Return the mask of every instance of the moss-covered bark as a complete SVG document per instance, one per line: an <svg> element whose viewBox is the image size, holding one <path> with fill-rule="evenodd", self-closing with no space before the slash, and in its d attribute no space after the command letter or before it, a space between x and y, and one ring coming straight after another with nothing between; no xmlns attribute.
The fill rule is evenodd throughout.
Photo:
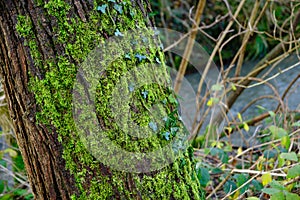
<svg viewBox="0 0 300 200"><path fill-rule="evenodd" d="M135 173L120 171L103 164L90 152L81 139L73 118L73 100L72 91L80 65L94 48L105 41L111 36L121 36L130 30L137 34L145 34L147 45L137 42L139 48L117 52L124 55L112 61L104 70L105 76L99 80L96 97L96 110L97 118L108 137L120 147L130 152L146 152L165 147L174 136L184 135L184 130L176 112L176 103L171 90L162 87L158 84L145 85L136 89L132 94L137 101L129 105L118 105L120 110L130 108L133 121L143 127L147 127L151 121L151 116L147 110L157 102L163 102L164 112L168 116L159 132L146 139L139 139L128 135L125 128L120 126L114 119L114 115L109 108L114 86L130 69L140 73L139 68L151 63L159 63L164 70L163 76L167 76L165 67L163 63L163 54L155 39L151 30L146 27L153 25L146 14L151 11L147 1L114 0L102 1L86 1L76 0L70 1L54 0L46 1L5 0L0 2L0 49L1 73L3 77L11 115L15 126L18 141L26 166L34 195L38 199L193 199L200 199L202 194L194 169L192 151L187 150L179 154L175 161L169 165L151 172ZM130 81L125 81L126 87L130 93ZM103 51L103 55L108 59L111 53ZM136 168L139 163L127 163ZM153 168L151 159L148 164Z"/></svg>

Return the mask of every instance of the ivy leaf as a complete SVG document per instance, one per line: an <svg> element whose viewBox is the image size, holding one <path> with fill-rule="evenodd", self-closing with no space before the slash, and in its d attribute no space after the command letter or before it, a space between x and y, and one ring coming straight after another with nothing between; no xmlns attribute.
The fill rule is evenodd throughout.
<svg viewBox="0 0 300 200"><path fill-rule="evenodd" d="M300 165L297 165L289 169L287 174L287 178L294 178L298 176L300 176Z"/></svg>
<svg viewBox="0 0 300 200"><path fill-rule="evenodd" d="M108 0L108 2L111 2L116 3L116 1L114 0Z"/></svg>
<svg viewBox="0 0 300 200"><path fill-rule="evenodd" d="M259 191L260 192L262 188L263 190L263 185L258 181L254 179L251 181L251 183L254 187L254 189L253 187L254 191Z"/></svg>
<svg viewBox="0 0 300 200"><path fill-rule="evenodd" d="M131 58L130 54L125 54L125 58L130 59L131 59Z"/></svg>
<svg viewBox="0 0 300 200"><path fill-rule="evenodd" d="M248 178L243 174L239 174L234 178L236 178L237 186L240 187L244 184L245 183L247 182ZM246 184L246 185L241 188L240 188L240 192L243 193L247 190L248 190L249 186L249 184Z"/></svg>
<svg viewBox="0 0 300 200"><path fill-rule="evenodd" d="M114 9L120 13L121 15L123 13L123 9L121 5L118 4L114 4Z"/></svg>
<svg viewBox="0 0 300 200"><path fill-rule="evenodd" d="M128 87L129 91L132 92L134 91L134 85L135 87L134 83L130 83Z"/></svg>
<svg viewBox="0 0 300 200"><path fill-rule="evenodd" d="M300 196L298 194L294 193L286 192L286 200L300 200Z"/></svg>
<svg viewBox="0 0 300 200"><path fill-rule="evenodd" d="M163 50L164 48L163 43L160 43L159 47Z"/></svg>
<svg viewBox="0 0 300 200"><path fill-rule="evenodd" d="M298 158L295 152L290 152L292 153L281 153L280 156L282 158L287 159L285 160L296 161L297 163L298 159Z"/></svg>
<svg viewBox="0 0 300 200"><path fill-rule="evenodd" d="M148 125L149 127L150 128L155 132L157 131L157 124L156 123L151 121L151 123L150 121Z"/></svg>
<svg viewBox="0 0 300 200"><path fill-rule="evenodd" d="M168 142L170 140L169 135L170 137L170 132L165 132L164 135L165 138Z"/></svg>
<svg viewBox="0 0 300 200"><path fill-rule="evenodd" d="M271 188L276 188L274 189L283 190L281 191L286 190L286 188L278 182L274 180L269 184Z"/></svg>
<svg viewBox="0 0 300 200"><path fill-rule="evenodd" d="M228 180L229 181L225 181L227 182L225 183L223 188L224 188L225 193L229 193L234 190L237 189L236 183L234 181Z"/></svg>
<svg viewBox="0 0 300 200"><path fill-rule="evenodd" d="M114 32L115 36L118 36L123 37L125 35L118 30L120 29L116 29L116 30L115 34Z"/></svg>
<svg viewBox="0 0 300 200"><path fill-rule="evenodd" d="M5 182L2 180L0 180L0 193L2 194L5 188Z"/></svg>
<svg viewBox="0 0 300 200"><path fill-rule="evenodd" d="M159 58L156 57L156 62L160 64L161 64L161 60L160 62Z"/></svg>
<svg viewBox="0 0 300 200"><path fill-rule="evenodd" d="M171 127L171 132L173 136L174 134L174 137L179 129L178 127Z"/></svg>
<svg viewBox="0 0 300 200"><path fill-rule="evenodd" d="M274 158L277 157L277 153L278 154L276 150L275 149L271 149L269 150L265 150L263 153L264 158L270 159L272 158L276 159Z"/></svg>
<svg viewBox="0 0 300 200"><path fill-rule="evenodd" d="M198 169L198 171L197 175L199 180L202 187L206 187L208 182L209 182L210 178L210 176L209 171L205 168L202 167Z"/></svg>
<svg viewBox="0 0 300 200"><path fill-rule="evenodd" d="M105 14L107 6L106 4L105 4L101 6L97 6L97 11L101 11L104 15Z"/></svg>
<svg viewBox="0 0 300 200"><path fill-rule="evenodd" d="M146 100L148 93L148 91L144 91L142 92L143 98L145 98Z"/></svg>
<svg viewBox="0 0 300 200"><path fill-rule="evenodd" d="M140 54L136 54L135 57L138 58L139 62L140 62L148 57L145 56Z"/></svg>
<svg viewBox="0 0 300 200"><path fill-rule="evenodd" d="M275 188L265 188L261 190L263 191L263 192L270 195L273 195L278 193L282 191Z"/></svg>
<svg viewBox="0 0 300 200"><path fill-rule="evenodd" d="M287 130L285 130L282 128L281 128L273 125L269 127L269 129L274 137L276 138L274 139L280 139L285 136L288 135L286 131Z"/></svg>
<svg viewBox="0 0 300 200"><path fill-rule="evenodd" d="M270 200L284 200L285 199L284 194L282 191L280 192L279 192L276 194L271 196ZM268 189L267 187L266 189Z"/></svg>

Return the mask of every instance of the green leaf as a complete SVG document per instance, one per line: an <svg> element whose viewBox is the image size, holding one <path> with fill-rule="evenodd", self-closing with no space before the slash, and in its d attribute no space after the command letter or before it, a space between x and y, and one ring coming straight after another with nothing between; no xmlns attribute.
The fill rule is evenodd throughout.
<svg viewBox="0 0 300 200"><path fill-rule="evenodd" d="M212 171L213 174L219 174L224 172L219 168L213 168Z"/></svg>
<svg viewBox="0 0 300 200"><path fill-rule="evenodd" d="M168 132L166 132L163 134L164 138L168 141L170 140L170 132L166 131Z"/></svg>
<svg viewBox="0 0 300 200"><path fill-rule="evenodd" d="M278 182L273 180L270 184L270 187L280 190L282 190L282 191L287 189L283 186L283 185Z"/></svg>
<svg viewBox="0 0 300 200"><path fill-rule="evenodd" d="M214 84L211 89L213 90L211 91L221 91L223 87L221 84Z"/></svg>
<svg viewBox="0 0 300 200"><path fill-rule="evenodd" d="M121 15L123 12L123 10L122 5L116 4L114 4L114 9L120 13Z"/></svg>
<svg viewBox="0 0 300 200"><path fill-rule="evenodd" d="M8 148L4 150L4 153L8 153L11 157L15 158L18 154L16 151L10 148Z"/></svg>
<svg viewBox="0 0 300 200"><path fill-rule="evenodd" d="M252 184L254 188L252 189L255 191L259 191L259 192L263 189L263 185L258 181L254 179L251 181L251 185Z"/></svg>
<svg viewBox="0 0 300 200"><path fill-rule="evenodd" d="M206 187L206 186L210 179L210 175L208 170L205 168L201 168L203 167L199 168L198 173L198 178L202 187Z"/></svg>
<svg viewBox="0 0 300 200"><path fill-rule="evenodd" d="M284 193L282 192L278 192L280 193L276 193L276 194L271 196L270 200L285 200L284 195Z"/></svg>
<svg viewBox="0 0 300 200"><path fill-rule="evenodd" d="M257 105L255 106L261 110L265 110L267 109L259 105Z"/></svg>
<svg viewBox="0 0 300 200"><path fill-rule="evenodd" d="M300 196L299 195L294 193L286 192L286 200L300 200Z"/></svg>
<svg viewBox="0 0 300 200"><path fill-rule="evenodd" d="M30 200L34 199L33 193L32 195L31 193L29 194L24 197L25 199L26 200Z"/></svg>
<svg viewBox="0 0 300 200"><path fill-rule="evenodd" d="M22 196L28 192L27 190L23 189L16 189L16 191L15 189L13 193L17 196Z"/></svg>
<svg viewBox="0 0 300 200"><path fill-rule="evenodd" d="M290 152L292 153L281 153L280 156L282 158L287 159L285 160L296 161L297 163L298 159L298 158L295 152Z"/></svg>
<svg viewBox="0 0 300 200"><path fill-rule="evenodd" d="M236 177L237 186L239 187L243 185L248 179L244 174L238 174ZM250 184L245 185L244 187L240 188L240 193L244 193L247 189L248 191L249 185Z"/></svg>
<svg viewBox="0 0 300 200"><path fill-rule="evenodd" d="M271 150L266 150L263 152L263 156L268 159L275 158L276 158L277 154L277 151L274 149L269 149Z"/></svg>
<svg viewBox="0 0 300 200"><path fill-rule="evenodd" d="M218 156L218 157L223 163L227 163L229 159L228 154L221 149L217 148L211 148L210 154L213 156L219 155Z"/></svg>
<svg viewBox="0 0 300 200"><path fill-rule="evenodd" d="M6 194L3 196L1 196L1 200L11 200L12 199L12 195L10 194Z"/></svg>
<svg viewBox="0 0 300 200"><path fill-rule="evenodd" d="M273 195L281 192L283 191L275 188L265 188L261 190L263 191L261 192L267 193L265 194Z"/></svg>
<svg viewBox="0 0 300 200"><path fill-rule="evenodd" d="M125 35L118 30L120 29L116 29L115 34L114 32L115 36L119 37L123 37Z"/></svg>
<svg viewBox="0 0 300 200"><path fill-rule="evenodd" d="M246 200L259 200L259 198L255 197L250 197L246 198Z"/></svg>
<svg viewBox="0 0 300 200"><path fill-rule="evenodd" d="M2 194L4 190L5 186L5 184L3 180L0 180L0 194Z"/></svg>
<svg viewBox="0 0 300 200"><path fill-rule="evenodd" d="M0 160L0 165L4 166L5 168L7 165L7 164L5 160Z"/></svg>
<svg viewBox="0 0 300 200"><path fill-rule="evenodd" d="M281 145L287 149L289 148L291 142L290 141L290 137L287 135L281 138Z"/></svg>
<svg viewBox="0 0 300 200"><path fill-rule="evenodd" d="M300 176L300 165L297 165L289 169L287 174L287 178L294 178L298 176Z"/></svg>
<svg viewBox="0 0 300 200"><path fill-rule="evenodd" d="M268 111L269 115L273 118L277 115L272 111Z"/></svg>
<svg viewBox="0 0 300 200"><path fill-rule="evenodd" d="M224 185L224 189L225 193L230 193L230 192L235 190L236 188L237 190L237 187L235 183L236 182L234 182L230 180L228 180Z"/></svg>
<svg viewBox="0 0 300 200"><path fill-rule="evenodd" d="M273 125L269 127L269 129L274 137L275 139L279 139L285 136L287 136L287 134L286 130L285 130L282 128L280 128L276 126Z"/></svg>
<svg viewBox="0 0 300 200"><path fill-rule="evenodd" d="M105 14L107 6L108 5L104 4L101 6L97 6L97 11L101 11L104 15Z"/></svg>
<svg viewBox="0 0 300 200"><path fill-rule="evenodd" d="M283 165L284 167L285 162L285 158L284 160L280 155L278 158L278 166L280 169Z"/></svg>
<svg viewBox="0 0 300 200"><path fill-rule="evenodd" d="M300 121L296 121L298 122L294 122L292 125L292 126L296 126L300 127Z"/></svg>

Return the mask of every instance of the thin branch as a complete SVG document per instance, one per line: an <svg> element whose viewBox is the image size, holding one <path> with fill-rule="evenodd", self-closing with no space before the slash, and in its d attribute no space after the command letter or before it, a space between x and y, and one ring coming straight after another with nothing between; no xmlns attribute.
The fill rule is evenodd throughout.
<svg viewBox="0 0 300 200"><path fill-rule="evenodd" d="M178 93L180 89L182 80L186 70L190 56L192 52L194 45L197 32L195 31L193 31L190 36L187 43L179 69L177 76L175 81L174 88L175 93ZM206 0L200 0L198 3L198 4L194 20L193 29L197 28L199 26L201 18L204 8L206 4Z"/></svg>

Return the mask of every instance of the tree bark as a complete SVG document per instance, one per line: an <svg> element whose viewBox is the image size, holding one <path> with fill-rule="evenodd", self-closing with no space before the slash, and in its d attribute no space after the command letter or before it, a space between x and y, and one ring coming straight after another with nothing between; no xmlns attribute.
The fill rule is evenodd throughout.
<svg viewBox="0 0 300 200"><path fill-rule="evenodd" d="M149 4L146 0L130 1L94 1L70 0L66 1L52 0L46 2L38 0L2 0L0 4L0 73L2 77L10 113L14 126L18 143L22 154L33 193L36 199L171 199L200 199L202 194L195 170L195 165L191 153L187 151L182 154L171 164L161 169L146 173L133 173L114 170L95 159L80 142L72 117L72 91L76 76L78 66L95 46L95 43L114 35L117 29L124 31L132 29L133 24L146 27L153 25L147 14L150 10ZM111 129L114 134L119 135L118 129L114 129L108 113L104 110L96 115L104 128ZM162 145L164 141L155 141L150 144ZM109 93L109 88L107 92L103 87L104 100ZM119 68L112 66L113 71L121 73ZM107 71L107 82L113 72ZM97 8L104 5L108 6L103 11ZM155 57L148 56L152 58L142 62L152 62ZM158 135L156 140L163 140ZM147 51L151 55L151 47ZM138 57L133 63L138 63ZM154 54L162 52L156 50ZM98 109L105 109L99 105ZM143 111L135 111L139 114Z"/></svg>

